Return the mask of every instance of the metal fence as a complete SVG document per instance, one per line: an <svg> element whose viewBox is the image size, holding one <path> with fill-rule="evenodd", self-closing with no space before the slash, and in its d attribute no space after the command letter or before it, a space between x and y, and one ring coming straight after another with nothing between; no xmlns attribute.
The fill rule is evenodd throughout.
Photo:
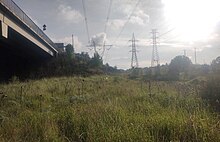
<svg viewBox="0 0 220 142"><path fill-rule="evenodd" d="M7 8L18 18L22 21L31 29L40 37L53 47L57 47L56 46L44 32L23 12L25 11L20 10L22 9L18 7L18 5L11 0L0 0L0 3L4 5Z"/></svg>

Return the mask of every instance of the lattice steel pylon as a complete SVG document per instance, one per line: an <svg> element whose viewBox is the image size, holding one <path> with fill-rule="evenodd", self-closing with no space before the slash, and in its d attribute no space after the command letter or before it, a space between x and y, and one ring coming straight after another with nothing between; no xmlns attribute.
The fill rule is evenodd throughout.
<svg viewBox="0 0 220 142"><path fill-rule="evenodd" d="M133 32L132 39L128 41L131 41L132 45L131 43L132 50L129 52L132 52L131 64L131 68L138 68L139 65L138 64L137 52L136 47L136 41L137 41L139 40L135 40L135 37Z"/></svg>
<svg viewBox="0 0 220 142"><path fill-rule="evenodd" d="M151 31L152 35L152 38L153 42L152 43L153 47L152 54L151 67L154 67L155 66L155 62L157 67L160 63L159 62L159 56L157 46L157 42L158 44L157 39L157 32L158 34L157 29L152 29L152 33Z"/></svg>

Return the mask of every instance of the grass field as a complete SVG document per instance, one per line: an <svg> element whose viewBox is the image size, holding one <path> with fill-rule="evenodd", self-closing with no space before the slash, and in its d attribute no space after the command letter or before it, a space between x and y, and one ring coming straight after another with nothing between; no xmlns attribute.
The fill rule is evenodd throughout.
<svg viewBox="0 0 220 142"><path fill-rule="evenodd" d="M190 141L201 142L205 141L216 142L220 142L220 123L219 114L210 111L209 105L203 102L198 94L198 89L194 86L190 84L184 84L172 82L151 82L150 91L148 82L135 81L120 77L93 76L86 78L77 77L67 78L55 78L24 82L14 81L8 84L0 84L0 92L2 92L0 100L0 142L17 141L23 142L28 141L33 142L44 141L49 142L53 141L57 142L64 141L88 141L101 142L106 141L110 142L117 141L128 142L126 141L167 142L186 142Z"/></svg>

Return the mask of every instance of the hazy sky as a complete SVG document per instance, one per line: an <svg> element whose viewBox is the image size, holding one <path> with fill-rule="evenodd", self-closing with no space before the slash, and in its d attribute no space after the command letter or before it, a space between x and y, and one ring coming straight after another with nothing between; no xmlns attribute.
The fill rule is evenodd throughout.
<svg viewBox="0 0 220 142"><path fill-rule="evenodd" d="M110 0L84 0L87 16L88 26L90 37L101 44L105 38L106 44L111 44L115 45L109 50L106 50L103 58L105 63L108 62L110 65L125 69L130 68L131 52L129 52L131 49L129 41L134 33L137 40L140 40L137 44L139 66L142 67L150 66L152 50L151 39L151 29L156 28L158 31L158 50L161 64L169 63L171 59L178 55L182 55L184 49L186 49L188 58L189 56L194 63L194 48L197 48L197 62L202 64L205 63L209 63L215 58L220 55L220 22L219 24L220 17L219 0L113 0L108 23L106 23ZM82 0L14 0L16 4L24 10L40 28L45 23L47 26L46 34L55 42L71 43L71 35L74 34L76 52L88 52L91 56L95 50L91 50L87 47L88 43L88 39L86 31L85 20L83 9ZM104 30L106 24L107 29L105 35ZM101 48L98 47L98 52L102 52ZM130 16L133 10L133 13L131 17Z"/></svg>

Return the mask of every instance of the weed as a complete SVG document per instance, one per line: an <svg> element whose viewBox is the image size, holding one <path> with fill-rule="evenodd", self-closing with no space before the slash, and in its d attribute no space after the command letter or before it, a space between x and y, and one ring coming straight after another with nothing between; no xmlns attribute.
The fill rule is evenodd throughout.
<svg viewBox="0 0 220 142"><path fill-rule="evenodd" d="M106 80L103 76L93 76L88 78L76 77L70 77L54 78L31 81L23 83L18 81L7 84L1 84L1 92L9 97L1 99L0 116L0 141L78 141L82 142L89 141L147 141L151 142L158 141L205 141L216 142L220 141L220 126L218 114L212 112L209 108L209 102L203 102L204 96L200 97L195 89L195 84L174 82L141 82L138 80L131 80L121 77L110 77ZM215 91L211 93L216 92L217 88L212 86Z"/></svg>

